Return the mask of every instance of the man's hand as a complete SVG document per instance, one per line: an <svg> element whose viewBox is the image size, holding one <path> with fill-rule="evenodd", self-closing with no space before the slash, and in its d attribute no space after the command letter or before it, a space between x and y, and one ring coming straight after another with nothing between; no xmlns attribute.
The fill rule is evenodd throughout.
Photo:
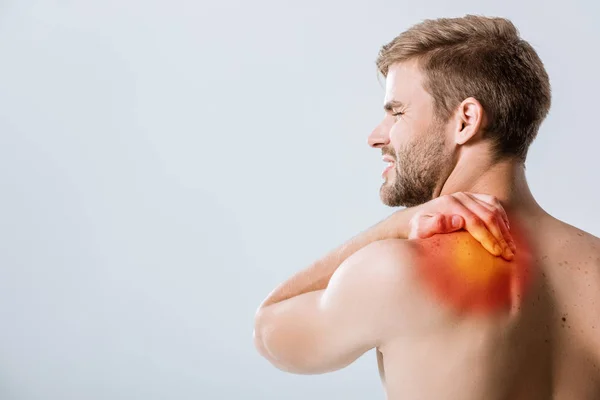
<svg viewBox="0 0 600 400"><path fill-rule="evenodd" d="M465 229L491 253L497 256L501 255L508 260L513 260L516 247L509 231L510 227L506 213L500 203L495 196L465 192L459 192L441 196L419 206L409 223L410 231L407 239L427 238L437 234L449 233Z"/></svg>

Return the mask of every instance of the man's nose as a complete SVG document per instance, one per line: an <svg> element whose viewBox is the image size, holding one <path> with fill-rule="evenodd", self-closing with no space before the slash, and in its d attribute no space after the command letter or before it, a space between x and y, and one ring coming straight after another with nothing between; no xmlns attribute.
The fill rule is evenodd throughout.
<svg viewBox="0 0 600 400"><path fill-rule="evenodd" d="M368 143L370 147L379 148L385 146L389 143L389 133L383 123L381 123L372 131L368 138Z"/></svg>

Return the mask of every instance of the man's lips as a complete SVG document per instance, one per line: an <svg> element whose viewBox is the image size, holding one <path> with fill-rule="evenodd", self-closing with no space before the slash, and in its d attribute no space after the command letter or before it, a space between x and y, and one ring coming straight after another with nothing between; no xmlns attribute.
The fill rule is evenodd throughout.
<svg viewBox="0 0 600 400"><path fill-rule="evenodd" d="M394 167L395 162L393 158L391 156L385 155L387 156L383 156L382 159L383 161L388 163L388 164L382 173L382 177L384 177L387 172Z"/></svg>

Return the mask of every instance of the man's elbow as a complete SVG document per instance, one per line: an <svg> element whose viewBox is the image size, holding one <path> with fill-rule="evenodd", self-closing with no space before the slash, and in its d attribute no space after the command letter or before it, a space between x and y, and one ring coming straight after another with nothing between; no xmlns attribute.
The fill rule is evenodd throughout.
<svg viewBox="0 0 600 400"><path fill-rule="evenodd" d="M255 316L253 338L254 345L260 355L266 359L277 368L282 369L281 363L272 355L268 348L268 343L266 343L266 339L270 336L267 333L270 328L269 328L266 314L262 306L257 312Z"/></svg>
<svg viewBox="0 0 600 400"><path fill-rule="evenodd" d="M253 337L254 345L260 355L269 361L274 366L282 371L297 374L312 374L319 373L308 361L305 354L303 355L300 348L292 343L292 338L281 338L281 332L273 325L274 323L262 309L259 309L255 317Z"/></svg>
<svg viewBox="0 0 600 400"><path fill-rule="evenodd" d="M264 311L262 307L257 310L254 320L253 340L255 348L256 348L260 355L266 358L270 361L271 357L268 351L264 342L264 328L265 330Z"/></svg>

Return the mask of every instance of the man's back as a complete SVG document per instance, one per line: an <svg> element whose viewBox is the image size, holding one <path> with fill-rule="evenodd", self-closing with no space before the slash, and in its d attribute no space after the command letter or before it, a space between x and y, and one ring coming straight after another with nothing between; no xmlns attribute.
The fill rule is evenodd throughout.
<svg viewBox="0 0 600 400"><path fill-rule="evenodd" d="M600 239L547 216L513 230L518 249L516 258L509 263L488 253L468 233L464 232L411 241L413 252L411 283L414 287L409 297L414 308L412 330L405 331L378 346L378 359L389 399L538 399L600 399Z"/></svg>

